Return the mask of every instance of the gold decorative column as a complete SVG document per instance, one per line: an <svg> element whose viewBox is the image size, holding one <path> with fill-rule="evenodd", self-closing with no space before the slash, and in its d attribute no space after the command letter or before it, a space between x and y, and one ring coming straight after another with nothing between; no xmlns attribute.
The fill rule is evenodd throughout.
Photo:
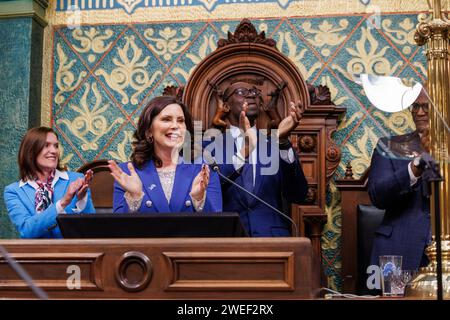
<svg viewBox="0 0 450 320"><path fill-rule="evenodd" d="M450 213L450 180L449 151L450 133L446 131L443 120L448 124L450 123L449 48L450 22L442 9L441 0L427 0L432 14L419 16L419 22L415 36L415 40L419 46L425 45L428 64L428 91L431 99L434 103L435 109L430 103L430 120L431 154L437 161L442 176L444 181L440 182L437 190L432 186L431 209L431 226L433 235L432 244L425 250L430 262L428 266L421 269L419 274L407 288L406 293L408 297L427 299L435 299L437 295L437 263L436 254L435 215L436 209L440 209L440 223L442 254L443 298L450 299ZM434 201L437 192L439 196L439 208L435 208ZM443 119L439 116L440 112Z"/></svg>

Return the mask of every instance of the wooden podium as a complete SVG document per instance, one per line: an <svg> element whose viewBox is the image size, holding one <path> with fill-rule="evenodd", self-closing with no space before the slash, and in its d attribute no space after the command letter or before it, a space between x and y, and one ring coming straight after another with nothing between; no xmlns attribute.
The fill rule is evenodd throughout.
<svg viewBox="0 0 450 320"><path fill-rule="evenodd" d="M10 254L30 275L34 280L36 285L43 289L51 299L311 299L318 296L320 268L309 239L304 238L159 238L157 239L108 239L94 240L84 239L62 240L1 240L0 245L4 246ZM27 286L7 263L4 257L0 257L0 299L9 298L36 298Z"/></svg>

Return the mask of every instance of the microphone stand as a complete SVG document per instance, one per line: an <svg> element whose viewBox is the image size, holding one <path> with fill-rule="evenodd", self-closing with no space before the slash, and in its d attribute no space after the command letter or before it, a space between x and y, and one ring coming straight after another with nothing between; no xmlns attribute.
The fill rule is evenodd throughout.
<svg viewBox="0 0 450 320"><path fill-rule="evenodd" d="M217 172L219 176L246 193L258 200L279 214L293 224L295 231L295 237L299 237L298 227L294 220L279 210L268 203L262 199L244 188L230 179L220 172L220 170L219 166L215 163L214 163L210 165L210 166L213 171Z"/></svg>
<svg viewBox="0 0 450 320"><path fill-rule="evenodd" d="M435 207L434 214L435 212L435 231L436 253L436 265L437 287L437 300L443 300L443 283L442 279L443 275L442 270L442 249L441 236L440 205L439 193L436 191L439 190L439 183L444 180L439 171L438 165L434 162L427 164L423 173L422 178L425 186L427 186L425 193L429 197L431 193L429 190L429 184L433 184L434 192L434 199L433 199ZM433 110L438 116L445 128L448 134L450 134L450 128L429 95L425 87L422 86L422 89L433 108ZM402 106L404 94L402 97Z"/></svg>
<svg viewBox="0 0 450 320"><path fill-rule="evenodd" d="M433 199L435 207L434 214L435 212L435 224L436 258L437 290L437 300L443 300L443 293L442 270L442 262L441 233L440 213L439 198L439 193L435 191L437 191L439 187L439 183L443 181L443 179L439 171L438 165L434 162L426 164L424 171L422 175L423 182L427 187L425 190L425 194L428 198L431 194L428 186L433 183L434 191L434 199Z"/></svg>
<svg viewBox="0 0 450 320"><path fill-rule="evenodd" d="M42 289L35 285L32 279L28 273L11 257L5 248L1 245L0 246L0 256L3 256L8 264L26 283L37 297L42 300L48 300L49 298L47 294Z"/></svg>

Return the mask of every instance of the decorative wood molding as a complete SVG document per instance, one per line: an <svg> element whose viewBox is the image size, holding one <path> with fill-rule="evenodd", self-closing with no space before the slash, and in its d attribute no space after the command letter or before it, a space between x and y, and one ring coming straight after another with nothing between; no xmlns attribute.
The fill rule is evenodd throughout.
<svg viewBox="0 0 450 320"><path fill-rule="evenodd" d="M327 175L326 173L327 183L331 179L340 163L341 157L341 151L339 147L337 146L332 138L332 136L336 131L336 126L332 126L334 127L328 127L327 130L327 135L326 161L326 165Z"/></svg>
<svg viewBox="0 0 450 320"><path fill-rule="evenodd" d="M312 205L317 204L317 187L315 187L309 186L308 189L307 195L305 201L304 199L304 203L308 205Z"/></svg>
<svg viewBox="0 0 450 320"><path fill-rule="evenodd" d="M118 283L125 291L130 292L138 292L143 290L147 287L151 280L153 272L153 269L151 261L146 255L141 252L131 251L125 253L117 263L116 270L116 279Z"/></svg>
<svg viewBox="0 0 450 320"><path fill-rule="evenodd" d="M183 95L184 87L170 86L168 86L164 88L163 92L163 96L174 96L178 99L181 100Z"/></svg>
<svg viewBox="0 0 450 320"><path fill-rule="evenodd" d="M221 48L231 44L242 43L256 43L266 45L270 47L276 47L276 41L270 38L266 38L264 30L258 34L256 29L252 23L247 19L243 19L237 27L233 35L229 30L227 35L227 39L219 39L217 44L219 48Z"/></svg>
<svg viewBox="0 0 450 320"><path fill-rule="evenodd" d="M298 151L304 153L317 152L317 145L316 138L312 135L300 135L298 141Z"/></svg>
<svg viewBox="0 0 450 320"><path fill-rule="evenodd" d="M352 168L350 160L347 164L346 168L345 175L344 179L347 180L354 180Z"/></svg>
<svg viewBox="0 0 450 320"><path fill-rule="evenodd" d="M323 85L314 86L314 85L308 83L308 89L310 96L310 101L311 105L334 105L334 104L331 100L331 95L330 91L328 87Z"/></svg>

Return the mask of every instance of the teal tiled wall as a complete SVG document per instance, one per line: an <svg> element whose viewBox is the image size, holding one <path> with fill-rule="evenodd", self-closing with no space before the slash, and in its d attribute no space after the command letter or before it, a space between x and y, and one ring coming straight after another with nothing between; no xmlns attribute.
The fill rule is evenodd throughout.
<svg viewBox="0 0 450 320"><path fill-rule="evenodd" d="M30 18L18 18L14 19L0 19L0 68L1 72L0 81L0 112L1 116L0 135L0 192L3 198L4 187L14 181L18 180L17 154L21 139L28 128L40 124L41 81L42 75L41 69L42 63L42 28ZM7 216L5 205L3 199L0 204L0 238L13 238L17 235Z"/></svg>

